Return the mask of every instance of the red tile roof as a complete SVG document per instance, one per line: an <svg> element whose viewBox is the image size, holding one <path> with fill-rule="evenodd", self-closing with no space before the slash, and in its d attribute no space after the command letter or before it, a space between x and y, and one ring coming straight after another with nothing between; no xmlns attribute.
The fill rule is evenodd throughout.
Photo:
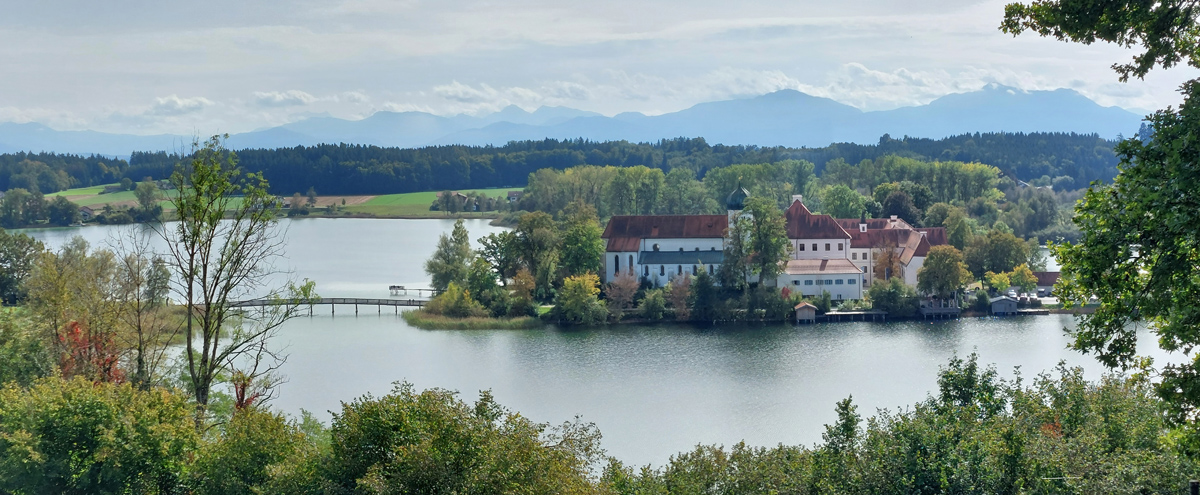
<svg viewBox="0 0 1200 495"><path fill-rule="evenodd" d="M902 219L880 218L868 218L866 222L868 230L897 229L912 229L912 226ZM859 231L861 219L836 219L836 222L847 231Z"/></svg>
<svg viewBox="0 0 1200 495"><path fill-rule="evenodd" d="M1037 286L1051 286L1055 284L1060 277L1060 272L1033 272L1033 274L1037 279Z"/></svg>
<svg viewBox="0 0 1200 495"><path fill-rule="evenodd" d="M728 226L728 218L724 215L631 215L629 216L614 216L609 220L602 237L608 240L607 251L637 251L640 239L653 238L722 238Z"/></svg>
<svg viewBox="0 0 1200 495"><path fill-rule="evenodd" d="M850 234L834 219L828 215L819 215L813 214L805 207L801 201L795 200L785 213L788 237L792 239L851 239Z"/></svg>

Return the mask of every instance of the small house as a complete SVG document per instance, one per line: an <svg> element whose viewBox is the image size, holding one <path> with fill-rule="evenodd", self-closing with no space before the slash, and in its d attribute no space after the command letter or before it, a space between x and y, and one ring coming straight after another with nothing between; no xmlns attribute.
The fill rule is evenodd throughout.
<svg viewBox="0 0 1200 495"><path fill-rule="evenodd" d="M1018 314L1018 302L1016 299L1006 296L997 296L989 299L990 313L994 316L1010 316Z"/></svg>
<svg viewBox="0 0 1200 495"><path fill-rule="evenodd" d="M1043 297L1052 295L1054 285L1058 280L1060 276L1060 272L1033 272L1033 274L1037 280L1037 295Z"/></svg>
<svg viewBox="0 0 1200 495"><path fill-rule="evenodd" d="M817 309L815 305L807 302L802 302L794 307L796 321L798 324L811 323L816 323L816 313Z"/></svg>
<svg viewBox="0 0 1200 495"><path fill-rule="evenodd" d="M80 216L82 220L86 221L91 219L95 217L95 211L91 207L85 206L81 206L79 209Z"/></svg>
<svg viewBox="0 0 1200 495"><path fill-rule="evenodd" d="M507 194L507 201L510 203L517 201L523 196L523 191L509 191Z"/></svg>

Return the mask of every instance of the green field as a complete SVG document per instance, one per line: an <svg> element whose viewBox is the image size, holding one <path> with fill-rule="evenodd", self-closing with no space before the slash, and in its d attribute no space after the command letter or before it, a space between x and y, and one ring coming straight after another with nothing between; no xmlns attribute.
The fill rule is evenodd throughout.
<svg viewBox="0 0 1200 495"><path fill-rule="evenodd" d="M384 217L425 217L434 218L448 216L445 212L429 211L430 205L436 200L437 191L382 195L376 196L361 204L346 206L333 216L348 215L368 215ZM91 187L71 189L50 194L46 196L70 196L73 202L81 206L99 207L108 204L137 200L133 190L106 194L99 194L104 190L105 185ZM496 188L492 189L466 189L457 191L464 193L482 193L492 197L506 196L509 191L519 191L523 188ZM460 217L494 217L496 212L485 213L461 213L454 216ZM323 208L314 209L312 216L325 216ZM166 209L170 209L170 203L165 199L159 203ZM164 191L164 193L171 194L175 191Z"/></svg>
<svg viewBox="0 0 1200 495"><path fill-rule="evenodd" d="M349 205L344 208L346 212L352 214L356 213L380 216L430 217L440 217L447 216L445 212L430 211L429 207L436 200L437 192L429 191L425 192L394 194L377 196L360 205ZM463 193L482 193L492 197L501 196L506 196L509 191L519 191L523 188L496 188L494 189L466 189L457 191ZM494 216L495 212L486 213L464 213L456 216L471 217L483 217Z"/></svg>

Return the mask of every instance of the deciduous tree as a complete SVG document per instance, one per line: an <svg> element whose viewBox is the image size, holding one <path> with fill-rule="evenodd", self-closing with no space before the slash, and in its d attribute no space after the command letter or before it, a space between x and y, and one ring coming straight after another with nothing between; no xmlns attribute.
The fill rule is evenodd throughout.
<svg viewBox="0 0 1200 495"><path fill-rule="evenodd" d="M470 247L469 234L464 225L463 220L459 218L455 223L450 235L441 234L434 253L425 263L425 272L430 275L432 288L437 291L444 291L452 282L465 286L470 264L474 254Z"/></svg>
<svg viewBox="0 0 1200 495"><path fill-rule="evenodd" d="M944 299L952 297L970 280L971 275L964 262L962 253L951 245L932 246L924 263L917 273L918 289L921 293L933 295Z"/></svg>

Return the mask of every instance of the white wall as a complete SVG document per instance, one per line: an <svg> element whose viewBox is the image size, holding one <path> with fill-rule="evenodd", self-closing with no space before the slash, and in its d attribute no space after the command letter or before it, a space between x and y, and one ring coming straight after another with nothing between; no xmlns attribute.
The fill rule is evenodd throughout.
<svg viewBox="0 0 1200 495"><path fill-rule="evenodd" d="M792 249L792 259L838 259L842 258L849 259L850 255L849 246L850 241L846 239L791 239ZM818 249L814 252L812 244L816 244ZM800 249L802 244L804 248L803 252ZM825 250L828 243L829 249ZM841 244L841 250L838 249Z"/></svg>
<svg viewBox="0 0 1200 495"><path fill-rule="evenodd" d="M723 248L723 238L704 238L688 239L642 239L640 245L642 251L652 251L655 244L659 245L659 251L678 251L681 247L685 251L693 251L698 248L702 251L714 250L721 251Z"/></svg>
<svg viewBox="0 0 1200 495"><path fill-rule="evenodd" d="M798 292L806 296L817 296L823 292L829 292L834 301L840 300L863 299L862 274L846 274L796 275L781 274L778 279L778 287L786 286L794 293ZM818 280L822 280L822 285L817 285ZM842 284L837 284L836 280L841 280ZM813 285L808 285L809 280Z"/></svg>
<svg viewBox="0 0 1200 495"><path fill-rule="evenodd" d="M917 272L922 267L925 260L925 257L914 256L905 267L904 274L904 280L907 285L914 287L917 285Z"/></svg>
<svg viewBox="0 0 1200 495"><path fill-rule="evenodd" d="M637 252L606 252L604 258L604 266L603 283L611 282L616 276L616 266L614 263L614 256L620 257L619 266L620 271L627 271L631 265L630 261L631 257L635 265L637 261ZM640 276L639 266L634 265L635 271L635 276Z"/></svg>

